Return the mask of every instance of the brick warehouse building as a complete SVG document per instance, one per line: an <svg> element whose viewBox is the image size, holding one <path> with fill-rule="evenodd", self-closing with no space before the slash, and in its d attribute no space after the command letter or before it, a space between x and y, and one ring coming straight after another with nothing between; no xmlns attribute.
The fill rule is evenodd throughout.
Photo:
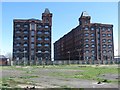
<svg viewBox="0 0 120 90"><path fill-rule="evenodd" d="M107 24L95 23L91 23L90 21L91 17L89 16L87 12L82 12L81 17L79 19L79 25L73 29L68 33L62 37L57 41L54 44L54 59L57 60L79 60L94 61L99 61L103 62L103 60L110 60L112 61L114 57L114 51L113 34L113 25Z"/></svg>
<svg viewBox="0 0 120 90"><path fill-rule="evenodd" d="M13 22L14 31L13 38L13 60L16 62L26 63L30 64L30 62L35 64L36 60L50 60L51 58L51 35L52 19L52 13L50 13L50 11L46 8L44 12L43 14L42 12L42 20L34 19L14 19Z"/></svg>

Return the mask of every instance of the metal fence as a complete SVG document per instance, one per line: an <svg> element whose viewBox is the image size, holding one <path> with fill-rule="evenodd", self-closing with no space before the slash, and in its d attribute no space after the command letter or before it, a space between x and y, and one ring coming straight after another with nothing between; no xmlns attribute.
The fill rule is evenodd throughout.
<svg viewBox="0 0 120 90"><path fill-rule="evenodd" d="M32 60L33 61L23 60L18 60L20 61L15 60L14 62L13 60L13 65L44 65L42 64L49 65L63 65L76 64L92 64L90 65L95 64L120 64L120 61L118 60L93 60L95 61L89 60L60 60L51 61L49 60L50 61L46 60L41 61L43 60L36 61Z"/></svg>

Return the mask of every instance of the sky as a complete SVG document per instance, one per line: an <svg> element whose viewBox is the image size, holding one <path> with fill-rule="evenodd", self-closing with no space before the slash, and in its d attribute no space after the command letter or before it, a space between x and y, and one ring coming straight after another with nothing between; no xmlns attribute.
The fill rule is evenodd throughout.
<svg viewBox="0 0 120 90"><path fill-rule="evenodd" d="M49 8L50 12L53 13L52 22L52 59L53 57L53 43L65 34L72 30L74 28L79 24L78 20L82 12L83 11L87 11L88 13L91 17L91 23L98 23L109 24L113 24L114 38L114 46L115 55L119 54L118 53L118 3L116 2L71 2L73 3L69 2L2 2L2 25L0 28L2 27L2 38L0 46L1 48L0 52L4 55L10 52L12 53L13 37L13 19L27 19L34 18L42 20L41 19L42 13L44 12L45 8Z"/></svg>

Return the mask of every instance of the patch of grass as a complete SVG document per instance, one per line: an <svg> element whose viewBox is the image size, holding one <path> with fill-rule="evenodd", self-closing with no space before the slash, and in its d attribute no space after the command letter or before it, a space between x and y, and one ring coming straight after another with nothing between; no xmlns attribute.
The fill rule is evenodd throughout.
<svg viewBox="0 0 120 90"><path fill-rule="evenodd" d="M58 72L50 73L50 76L57 76L58 78L58 76L66 78L75 78L82 79L93 80L102 81L103 79L102 78L98 78L99 75L110 73L110 74L115 73L113 74L118 74L118 69L112 67L112 69L107 67L102 67L96 66L98 67L92 67L90 65L83 67L82 65L82 68L80 67L73 66L73 69L72 66L67 66L63 67L59 66L54 67L56 68L56 67L61 69L62 67L62 69L66 67L67 68L65 69L69 69L74 70L72 69L79 70L84 70L81 72L79 72L71 74L67 74L63 72ZM106 83L108 83L112 82L112 80L107 80ZM65 71L67 72L67 70Z"/></svg>
<svg viewBox="0 0 120 90"><path fill-rule="evenodd" d="M70 88L66 85L62 85L64 86L59 86L62 88ZM71 89L67 89L65 90L69 90Z"/></svg>
<svg viewBox="0 0 120 90"><path fill-rule="evenodd" d="M25 79L36 78L39 76L22 76L18 78Z"/></svg>

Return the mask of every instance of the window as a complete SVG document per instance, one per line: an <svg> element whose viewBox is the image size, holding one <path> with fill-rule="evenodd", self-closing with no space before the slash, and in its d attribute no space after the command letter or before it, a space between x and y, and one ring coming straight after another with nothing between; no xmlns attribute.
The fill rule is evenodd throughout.
<svg viewBox="0 0 120 90"><path fill-rule="evenodd" d="M86 33L85 32L85 36L88 36L90 34Z"/></svg>
<svg viewBox="0 0 120 90"><path fill-rule="evenodd" d="M26 42L25 44L24 42L24 46L27 46Z"/></svg>
<svg viewBox="0 0 120 90"><path fill-rule="evenodd" d="M85 39L85 42L88 42L89 40L90 39Z"/></svg>
<svg viewBox="0 0 120 90"><path fill-rule="evenodd" d="M88 61L89 57L88 56L85 57Z"/></svg>
<svg viewBox="0 0 120 90"><path fill-rule="evenodd" d="M34 31L31 31L31 36L34 36Z"/></svg>
<svg viewBox="0 0 120 90"><path fill-rule="evenodd" d="M104 50L103 53L106 53L106 50Z"/></svg>
<svg viewBox="0 0 120 90"><path fill-rule="evenodd" d="M91 42L94 42L94 39L91 39Z"/></svg>
<svg viewBox="0 0 120 90"><path fill-rule="evenodd" d="M106 45L104 43L103 48L106 48Z"/></svg>
<svg viewBox="0 0 120 90"><path fill-rule="evenodd" d="M106 42L106 39L103 39L102 42Z"/></svg>
<svg viewBox="0 0 120 90"><path fill-rule="evenodd" d="M91 30L94 30L93 26L92 28L91 26Z"/></svg>
<svg viewBox="0 0 120 90"><path fill-rule="evenodd" d="M95 51L93 50L90 52L95 53Z"/></svg>
<svg viewBox="0 0 120 90"><path fill-rule="evenodd" d="M85 53L89 53L89 50L86 50Z"/></svg>
<svg viewBox="0 0 120 90"><path fill-rule="evenodd" d="M49 26L45 26L45 28L49 28Z"/></svg>
<svg viewBox="0 0 120 90"><path fill-rule="evenodd" d="M103 37L107 36L105 35L107 34L102 34Z"/></svg>
<svg viewBox="0 0 120 90"><path fill-rule="evenodd" d="M50 44L46 44L44 45L48 47L49 45Z"/></svg>
<svg viewBox="0 0 120 90"><path fill-rule="evenodd" d="M34 48L34 44L32 42L31 46L32 50Z"/></svg>
<svg viewBox="0 0 120 90"><path fill-rule="evenodd" d="M100 34L99 35L98 33L97 38L100 38Z"/></svg>
<svg viewBox="0 0 120 90"><path fill-rule="evenodd" d="M16 31L16 33L20 33L20 31Z"/></svg>
<svg viewBox="0 0 120 90"><path fill-rule="evenodd" d="M31 37L31 42L34 42L34 37Z"/></svg>
<svg viewBox="0 0 120 90"><path fill-rule="evenodd" d="M31 24L31 29L34 30L35 28L35 24Z"/></svg>
<svg viewBox="0 0 120 90"><path fill-rule="evenodd" d="M100 40L98 38L98 43L100 43Z"/></svg>
<svg viewBox="0 0 120 90"><path fill-rule="evenodd" d="M109 49L108 53L112 53L111 49L110 51Z"/></svg>
<svg viewBox="0 0 120 90"><path fill-rule="evenodd" d="M94 36L93 32L92 34L91 32L91 36Z"/></svg>
<svg viewBox="0 0 120 90"><path fill-rule="evenodd" d="M108 31L111 31L111 28L108 28Z"/></svg>
<svg viewBox="0 0 120 90"><path fill-rule="evenodd" d="M41 28L43 26L39 25L38 24L38 28Z"/></svg>
<svg viewBox="0 0 120 90"><path fill-rule="evenodd" d="M111 43L113 41L110 39L108 39L108 43Z"/></svg>
<svg viewBox="0 0 120 90"><path fill-rule="evenodd" d="M49 34L48 30L47 32L46 30L45 34Z"/></svg>
<svg viewBox="0 0 120 90"><path fill-rule="evenodd" d="M34 55L34 50L31 50L31 55Z"/></svg>
<svg viewBox="0 0 120 90"><path fill-rule="evenodd" d="M39 31L38 30L37 34L41 34L43 32Z"/></svg>
<svg viewBox="0 0 120 90"><path fill-rule="evenodd" d="M89 21L88 22L86 19L85 24L88 24Z"/></svg>
<svg viewBox="0 0 120 90"><path fill-rule="evenodd" d="M43 39L39 37L37 40L41 40Z"/></svg>
<svg viewBox="0 0 120 90"><path fill-rule="evenodd" d="M19 23L18 25L17 23L16 27L20 27Z"/></svg>
<svg viewBox="0 0 120 90"><path fill-rule="evenodd" d="M89 47L88 43L87 45L86 43L85 47Z"/></svg>
<svg viewBox="0 0 120 90"><path fill-rule="evenodd" d="M29 32L25 31L24 30L24 34L27 34Z"/></svg>
<svg viewBox="0 0 120 90"><path fill-rule="evenodd" d="M105 27L104 28L103 26L102 31L105 31Z"/></svg>
<svg viewBox="0 0 120 90"><path fill-rule="evenodd" d="M24 40L27 40L27 37L24 37Z"/></svg>
<svg viewBox="0 0 120 90"><path fill-rule="evenodd" d="M49 40L49 38L45 38L45 40Z"/></svg>
<svg viewBox="0 0 120 90"><path fill-rule="evenodd" d="M96 32L100 32L100 29L99 28L95 29L98 31Z"/></svg>
<svg viewBox="0 0 120 90"><path fill-rule="evenodd" d="M50 52L46 50L45 53L49 53Z"/></svg>
<svg viewBox="0 0 120 90"><path fill-rule="evenodd" d="M20 37L15 38L18 40L20 40Z"/></svg>
<svg viewBox="0 0 120 90"><path fill-rule="evenodd" d="M109 38L111 35L111 34L107 34Z"/></svg>
<svg viewBox="0 0 120 90"><path fill-rule="evenodd" d="M21 51L17 50L16 53L19 53Z"/></svg>
<svg viewBox="0 0 120 90"><path fill-rule="evenodd" d="M109 48L113 47L111 46L113 45L108 45Z"/></svg>
<svg viewBox="0 0 120 90"><path fill-rule="evenodd" d="M85 30L88 30L88 27L85 27Z"/></svg>
<svg viewBox="0 0 120 90"><path fill-rule="evenodd" d="M29 25L24 25L25 28L29 27L27 26Z"/></svg>
<svg viewBox="0 0 120 90"><path fill-rule="evenodd" d="M40 44L36 45L39 46L43 46Z"/></svg>
<svg viewBox="0 0 120 90"><path fill-rule="evenodd" d="M93 43L91 47L95 47L95 45Z"/></svg>
<svg viewBox="0 0 120 90"><path fill-rule="evenodd" d="M19 42L17 45L16 43L16 46L20 46Z"/></svg>
<svg viewBox="0 0 120 90"><path fill-rule="evenodd" d="M38 53L41 53L43 51L39 50Z"/></svg>

